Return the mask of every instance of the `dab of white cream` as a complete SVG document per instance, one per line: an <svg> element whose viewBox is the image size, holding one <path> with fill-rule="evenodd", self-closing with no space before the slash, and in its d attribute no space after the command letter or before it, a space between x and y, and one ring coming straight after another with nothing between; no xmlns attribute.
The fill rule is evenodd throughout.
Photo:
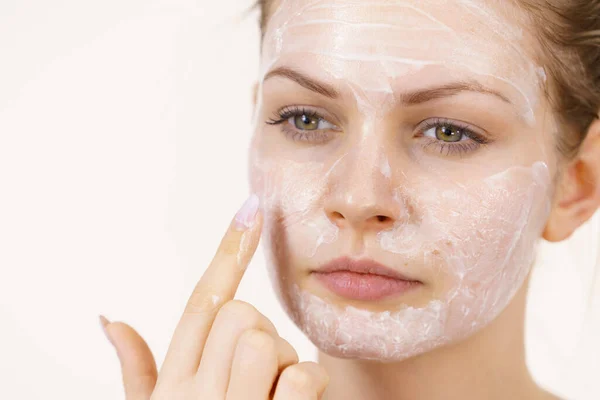
<svg viewBox="0 0 600 400"><path fill-rule="evenodd" d="M391 168L388 161L387 157L384 156L381 163L380 168L381 168L381 172L385 177L389 179L391 176Z"/></svg>

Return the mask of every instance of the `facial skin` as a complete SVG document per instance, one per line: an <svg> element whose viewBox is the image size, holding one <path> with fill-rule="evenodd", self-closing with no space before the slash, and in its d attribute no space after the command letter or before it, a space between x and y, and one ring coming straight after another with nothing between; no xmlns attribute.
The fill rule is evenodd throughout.
<svg viewBox="0 0 600 400"><path fill-rule="evenodd" d="M272 280L289 315L321 350L334 357L397 362L462 340L485 328L504 311L526 280L534 259L536 246L550 215L558 162L554 148L557 129L543 95L544 75L535 61L533 39L520 29L521 16L503 2L391 1L384 2L291 0L276 4L265 35L250 171L252 189L261 196L265 221L266 248ZM377 301L359 301L342 298L325 289L311 272L339 256L372 259L422 283L403 295ZM456 143L448 132L460 137Z"/></svg>
<svg viewBox="0 0 600 400"><path fill-rule="evenodd" d="M531 58L523 56L527 47L520 31L493 9L472 12L468 2L453 10L414 2L389 2L363 16L364 3L290 2L282 4L268 26L262 63L264 74L252 158L251 173L253 189L263 198L270 265L274 282L290 316L319 348L339 357L397 361L464 338L485 326L504 309L526 278L534 258L535 245L550 210L553 127L540 97L541 87L535 76L524 72L538 70ZM403 295L375 302L351 301L332 294L319 283L310 272L338 256L373 259L423 283L418 288ZM299 85L297 76L330 85L329 96ZM474 138L458 133L458 143L440 131L443 127L451 133L465 127ZM432 87L439 88L436 96L422 93ZM486 29L491 22L505 30Z"/></svg>

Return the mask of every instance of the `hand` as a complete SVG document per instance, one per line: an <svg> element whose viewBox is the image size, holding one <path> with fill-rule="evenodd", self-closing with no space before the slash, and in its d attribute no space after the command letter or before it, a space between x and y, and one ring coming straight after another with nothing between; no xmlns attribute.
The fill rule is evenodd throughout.
<svg viewBox="0 0 600 400"><path fill-rule="evenodd" d="M262 227L262 217L258 210L258 199L252 195L235 217L224 237L214 258L192 293L176 328L163 364L158 374L153 355L143 338L130 326L121 322L111 322L101 317L107 336L116 349L121 365L126 400L172 400L176 399L203 400L299 400L320 398L328 382L328 377L324 369L316 363L308 362L298 363L298 355L291 345L279 336L273 324L250 304L233 299L246 268L257 247Z"/></svg>

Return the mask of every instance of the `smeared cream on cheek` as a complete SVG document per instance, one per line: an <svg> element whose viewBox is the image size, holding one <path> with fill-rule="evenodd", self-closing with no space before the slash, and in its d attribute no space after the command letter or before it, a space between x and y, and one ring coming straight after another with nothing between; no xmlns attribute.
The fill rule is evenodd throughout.
<svg viewBox="0 0 600 400"><path fill-rule="evenodd" d="M334 242L337 238L339 229L328 219L323 208L323 197L326 191L329 173L337 164L339 160L331 166L328 171L320 162L306 162L302 163L288 160L274 163L255 161L252 174L259 180L256 184L260 189L263 198L262 203L265 213L265 226L277 225L279 228L276 234L281 235L283 230L287 232L286 237L291 255L297 257L312 258L321 245Z"/></svg>
<svg viewBox="0 0 600 400"><path fill-rule="evenodd" d="M402 255L402 259L418 263L432 282L445 282L437 291L436 297L419 308L403 304L383 312L375 312L350 306L341 306L326 301L294 284L291 299L286 308L296 323L319 348L334 356L389 361L397 361L466 337L486 325L500 314L525 280L532 262L537 239L551 205L546 201L550 178L547 167L542 163L536 163L531 168L515 167L485 179L482 183L450 193L440 188L429 189L420 209L430 210L431 216L422 218L420 226L402 225L379 234L382 249ZM457 199L464 206L461 211L447 213Z"/></svg>

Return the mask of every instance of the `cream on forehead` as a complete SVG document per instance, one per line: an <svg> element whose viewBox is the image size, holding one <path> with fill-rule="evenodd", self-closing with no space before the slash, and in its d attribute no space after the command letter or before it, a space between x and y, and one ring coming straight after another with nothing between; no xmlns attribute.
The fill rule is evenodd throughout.
<svg viewBox="0 0 600 400"><path fill-rule="evenodd" d="M430 66L442 66L462 77L475 75L475 79L504 87L521 111L521 115L532 124L534 120L533 111L538 101L541 70L523 50L524 36L521 30L499 14L498 9L503 3L497 3L494 8L482 3L469 0L454 1L438 0L425 2L417 1L381 1L373 2L361 0L325 1L283 0L269 21L262 52L261 78L279 61L286 60L293 64L300 64L298 57L308 64L308 69L323 68L331 76L355 87L363 97L388 94L386 101L358 99L363 105L379 108L384 104L389 107L393 106L393 82ZM310 63L319 63L318 67L310 67Z"/></svg>

